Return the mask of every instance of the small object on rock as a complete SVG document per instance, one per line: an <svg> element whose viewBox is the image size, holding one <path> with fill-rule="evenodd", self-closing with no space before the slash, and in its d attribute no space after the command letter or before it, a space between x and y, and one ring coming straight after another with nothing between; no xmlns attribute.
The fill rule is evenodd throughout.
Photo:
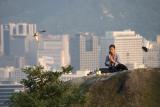
<svg viewBox="0 0 160 107"><path fill-rule="evenodd" d="M101 75L101 71L97 71L96 73L97 75Z"/></svg>

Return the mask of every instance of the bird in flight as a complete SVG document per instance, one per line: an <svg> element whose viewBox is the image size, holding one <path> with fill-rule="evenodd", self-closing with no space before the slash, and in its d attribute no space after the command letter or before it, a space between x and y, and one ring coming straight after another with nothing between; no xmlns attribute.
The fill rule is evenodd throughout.
<svg viewBox="0 0 160 107"><path fill-rule="evenodd" d="M46 32L46 30L41 30L43 31L39 31L35 33L34 33L33 37L34 37L36 41L39 41L39 34L42 33Z"/></svg>
<svg viewBox="0 0 160 107"><path fill-rule="evenodd" d="M147 51L153 48L153 44L148 41L145 41L143 45L145 46L142 46L142 48L144 51L145 52L149 52Z"/></svg>
<svg viewBox="0 0 160 107"><path fill-rule="evenodd" d="M34 37L36 41L39 41L39 32L35 32L37 33L34 33L33 37Z"/></svg>

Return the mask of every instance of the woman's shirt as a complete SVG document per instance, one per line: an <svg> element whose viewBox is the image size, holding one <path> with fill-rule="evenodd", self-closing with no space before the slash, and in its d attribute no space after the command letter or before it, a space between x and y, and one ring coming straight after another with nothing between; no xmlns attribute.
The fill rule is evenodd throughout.
<svg viewBox="0 0 160 107"><path fill-rule="evenodd" d="M109 55L106 56L105 65L109 67L112 66L117 66L115 65L120 64L120 59L118 54L114 54L116 55L113 57L113 59L115 63L111 63L110 58L109 60Z"/></svg>

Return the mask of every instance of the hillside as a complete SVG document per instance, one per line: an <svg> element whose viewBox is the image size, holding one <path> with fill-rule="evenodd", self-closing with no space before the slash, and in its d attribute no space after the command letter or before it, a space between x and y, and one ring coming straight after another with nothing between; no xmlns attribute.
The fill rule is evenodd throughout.
<svg viewBox="0 0 160 107"><path fill-rule="evenodd" d="M160 20L159 22L160 16L160 0L120 0L122 1L116 0L0 0L0 23L7 23L10 21L19 22L23 22L35 23L38 25L38 29L46 29L48 33L54 34L69 33L74 34L80 32L95 32L100 35L104 35L105 31L122 30L126 29L130 29L134 30L144 36L148 39L155 39L155 36L160 33Z"/></svg>
<svg viewBox="0 0 160 107"><path fill-rule="evenodd" d="M94 76L81 78L70 82L76 86L80 87L81 92L84 94L85 98L85 104L80 106L81 105L74 105L72 106L81 107L159 107L160 105L160 69L136 69L138 70L130 71L126 71L118 73L112 74L109 77L108 75Z"/></svg>

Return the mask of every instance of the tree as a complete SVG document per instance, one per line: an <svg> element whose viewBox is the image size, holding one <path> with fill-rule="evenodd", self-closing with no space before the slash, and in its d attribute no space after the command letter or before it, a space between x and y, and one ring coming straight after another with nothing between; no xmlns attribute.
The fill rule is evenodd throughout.
<svg viewBox="0 0 160 107"><path fill-rule="evenodd" d="M78 88L74 88L69 82L64 82L59 79L62 74L69 73L72 69L72 67L70 65L66 67L62 67L62 71L61 72L45 71L43 66L37 65L39 66L27 67L22 70L22 71L27 74L27 78L22 80L21 83L22 84L24 85L25 89L25 91L23 92L13 94L12 98L11 96L11 101L10 106L13 107L67 107L72 105L72 103L80 103L79 97L80 98L82 98L80 92L79 94Z"/></svg>

